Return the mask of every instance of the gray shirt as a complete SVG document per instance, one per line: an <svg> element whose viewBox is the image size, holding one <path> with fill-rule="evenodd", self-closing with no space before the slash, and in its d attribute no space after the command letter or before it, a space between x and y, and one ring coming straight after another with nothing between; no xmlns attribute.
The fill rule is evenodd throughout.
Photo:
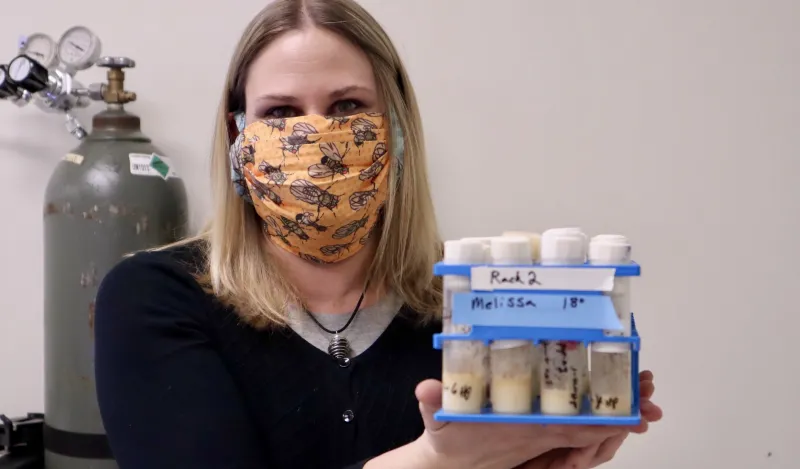
<svg viewBox="0 0 800 469"><path fill-rule="evenodd" d="M345 331L339 334L349 342L352 357L358 356L370 347L387 328L401 308L402 302L400 298L393 294L389 294L374 305L360 310L355 318ZM321 329L301 308L294 307L289 309L289 326L302 338L317 348L326 352L333 335ZM317 320L326 328L330 330L337 330L342 328L350 318L350 314L338 314L312 313Z"/></svg>

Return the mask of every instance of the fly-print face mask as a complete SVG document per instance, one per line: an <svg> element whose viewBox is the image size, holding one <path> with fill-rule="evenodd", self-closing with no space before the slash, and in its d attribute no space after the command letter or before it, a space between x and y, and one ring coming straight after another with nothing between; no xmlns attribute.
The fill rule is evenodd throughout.
<svg viewBox="0 0 800 469"><path fill-rule="evenodd" d="M383 114L369 113L343 117L307 116L295 118L261 120L251 123L240 132L231 148L230 155L233 181L240 196L251 203L264 222L265 231L278 246L307 260L320 263L336 262L350 257L363 248L377 222L388 193L388 176L391 159L388 143L387 120Z"/></svg>

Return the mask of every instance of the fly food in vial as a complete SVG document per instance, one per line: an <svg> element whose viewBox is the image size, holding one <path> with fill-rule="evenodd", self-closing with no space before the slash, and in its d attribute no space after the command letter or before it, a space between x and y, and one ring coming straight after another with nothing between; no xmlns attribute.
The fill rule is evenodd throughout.
<svg viewBox="0 0 800 469"><path fill-rule="evenodd" d="M540 404L542 414L559 415L576 415L580 413L584 398L589 388L588 353L583 343L566 341L544 341L542 345L543 351L543 362L540 369ZM542 234L541 245L541 264L546 265L580 265L586 263L587 251L587 239L585 234L577 228L549 229Z"/></svg>
<svg viewBox="0 0 800 469"><path fill-rule="evenodd" d="M591 345L591 381L592 395L591 408L593 414L608 416L630 415L632 411L632 383L630 346L624 343L600 342ZM624 236L614 235L600 235L592 238L589 248L589 263L595 265L621 265L631 262L631 245ZM623 327L622 331L604 331L606 336L630 336L630 278L616 278L610 296L618 319Z"/></svg>
<svg viewBox="0 0 800 469"><path fill-rule="evenodd" d="M450 340L443 345L443 372L442 376L443 392L442 408L445 412L462 413L480 413L486 402L486 384L488 379L487 360L487 347L482 341ZM469 334L470 330L468 326L453 324L452 317L453 294L470 291L470 281L467 277L447 275L443 280L444 289L443 308L443 333ZM482 263L486 260L484 244L476 240L454 240L445 242L444 262L454 264L469 264Z"/></svg>
<svg viewBox="0 0 800 469"><path fill-rule="evenodd" d="M490 350L490 359L491 377L489 394L493 412L517 414L526 414L531 412L534 399L534 380L532 376L534 370L532 342L525 340L499 340L492 343ZM514 236L505 236L492 239L491 244L492 265L503 266L530 265L534 262L530 237Z"/></svg>
<svg viewBox="0 0 800 469"><path fill-rule="evenodd" d="M540 391L541 387L540 382L540 366L543 361L542 348L542 344L531 344L532 368L531 378L532 382L532 400L535 401L540 397ZM524 237L530 240L532 259L533 264L540 262L541 246L541 235L537 233L518 231L507 231L502 234L503 237Z"/></svg>

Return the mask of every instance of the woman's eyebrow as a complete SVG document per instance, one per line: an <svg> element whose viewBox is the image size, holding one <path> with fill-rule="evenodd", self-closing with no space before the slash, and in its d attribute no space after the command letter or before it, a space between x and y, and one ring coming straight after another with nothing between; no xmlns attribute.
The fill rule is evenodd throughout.
<svg viewBox="0 0 800 469"><path fill-rule="evenodd" d="M297 102L297 98L293 96L289 95L275 94L267 94L258 96L257 101L264 101L268 100L281 101L289 103Z"/></svg>
<svg viewBox="0 0 800 469"><path fill-rule="evenodd" d="M349 85L336 90L330 93L330 98L333 99L340 98L345 95L351 92L356 91L362 91L373 92L373 90L369 87L361 85Z"/></svg>
<svg viewBox="0 0 800 469"><path fill-rule="evenodd" d="M354 91L375 92L372 88L362 85L349 85L332 91L329 95L330 99L338 99ZM297 102L298 100L295 96L284 94L275 94L272 93L259 96L256 100L259 101L279 101L291 104Z"/></svg>

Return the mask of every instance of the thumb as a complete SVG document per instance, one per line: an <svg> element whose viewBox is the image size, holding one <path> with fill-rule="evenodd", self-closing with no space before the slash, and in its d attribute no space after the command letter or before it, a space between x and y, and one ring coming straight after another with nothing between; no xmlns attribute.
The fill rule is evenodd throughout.
<svg viewBox="0 0 800 469"><path fill-rule="evenodd" d="M419 402L419 406L425 427L430 431L435 431L440 429L446 425L446 422L441 422L434 420L433 414L441 408L442 404L442 382L430 379L419 383L415 390L415 394Z"/></svg>

